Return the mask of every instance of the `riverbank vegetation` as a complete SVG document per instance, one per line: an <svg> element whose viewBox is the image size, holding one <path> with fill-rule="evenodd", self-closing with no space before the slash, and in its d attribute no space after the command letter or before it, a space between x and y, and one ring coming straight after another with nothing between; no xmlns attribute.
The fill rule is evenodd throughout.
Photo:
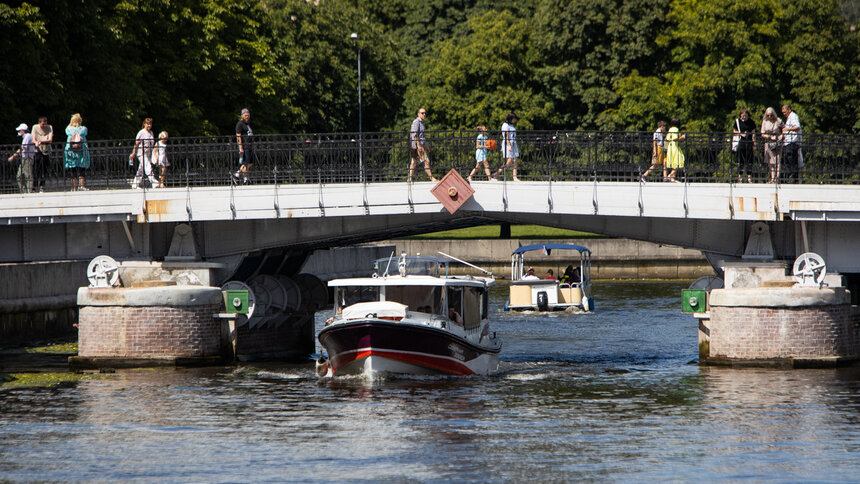
<svg viewBox="0 0 860 484"><path fill-rule="evenodd" d="M43 387L53 387L71 384L86 379L100 378L101 376L93 373L75 372L68 371L68 357L77 354L77 341L62 341L17 348L8 348L0 349L0 390L6 390L18 388Z"/></svg>
<svg viewBox="0 0 860 484"><path fill-rule="evenodd" d="M132 138L144 117L155 117L155 128L177 136L232 134L241 107L251 108L257 133L358 131L357 54L361 50L363 131L406 130L418 107L428 108L427 129L470 129L481 123L497 130L508 111L518 112L520 129L653 129L657 119L682 118L686 130L729 130L739 108L746 105L758 120L765 107L791 103L808 132L860 132L860 38L855 27L859 11L854 0L688 0L426 0L418 3L410 0L149 0L34 0L0 3L0 52L5 64L0 70L1 142L15 142L12 126L46 115L55 127L64 127L73 112L82 114L91 139Z"/></svg>
<svg viewBox="0 0 860 484"><path fill-rule="evenodd" d="M537 239L535 240L586 238L601 238L605 236L585 232L534 225L511 225L509 238L516 239ZM436 232L407 237L413 239L465 240L474 239L491 239L500 238L501 227L497 225L486 225L480 226Z"/></svg>

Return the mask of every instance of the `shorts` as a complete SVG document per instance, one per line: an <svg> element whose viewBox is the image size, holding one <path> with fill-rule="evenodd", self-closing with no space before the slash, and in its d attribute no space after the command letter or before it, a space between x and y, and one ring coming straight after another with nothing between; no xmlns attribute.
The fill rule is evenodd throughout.
<svg viewBox="0 0 860 484"><path fill-rule="evenodd" d="M665 165L666 153L663 146L657 145L656 150L652 154L652 164L657 165Z"/></svg>
<svg viewBox="0 0 860 484"><path fill-rule="evenodd" d="M410 148L410 157L412 161L418 161L427 162L429 161L426 148L424 148L420 154L418 148Z"/></svg>
<svg viewBox="0 0 860 484"><path fill-rule="evenodd" d="M83 177L86 171L86 168L78 167L74 167L72 168L66 168L65 171L67 175L73 178Z"/></svg>
<svg viewBox="0 0 860 484"><path fill-rule="evenodd" d="M253 164L257 161L256 159L256 155L253 149L246 148L243 153L239 153L239 165L248 165Z"/></svg>

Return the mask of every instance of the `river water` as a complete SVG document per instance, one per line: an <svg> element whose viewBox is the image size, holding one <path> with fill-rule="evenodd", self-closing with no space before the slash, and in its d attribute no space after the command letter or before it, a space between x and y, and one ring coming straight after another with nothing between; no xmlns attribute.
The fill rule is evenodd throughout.
<svg viewBox="0 0 860 484"><path fill-rule="evenodd" d="M205 482L429 482L474 481L504 482L545 481L649 481L858 482L860 473L860 368L814 370L729 369L697 366L697 321L679 312L681 283L599 283L595 289L596 312L589 314L492 313L495 328L504 340L500 373L496 376L368 381L360 379L318 380L312 365L252 364L218 368L129 370L59 388L0 391L0 481ZM492 292L493 307L502 308L507 286L499 285Z"/></svg>

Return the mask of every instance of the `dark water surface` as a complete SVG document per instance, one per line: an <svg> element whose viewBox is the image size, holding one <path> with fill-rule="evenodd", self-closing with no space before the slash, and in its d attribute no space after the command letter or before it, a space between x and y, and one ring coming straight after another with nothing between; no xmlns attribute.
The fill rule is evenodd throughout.
<svg viewBox="0 0 860 484"><path fill-rule="evenodd" d="M860 369L808 370L737 370L697 366L696 320L679 312L681 283L599 283L595 291L597 311L589 314L492 313L496 330L504 339L500 374L490 377L366 381L361 379L318 380L311 365L243 364L233 368L131 370L61 388L0 391L0 481L204 482L545 481L653 481L856 482L860 479ZM492 296L496 308L502 308L507 286L498 286Z"/></svg>

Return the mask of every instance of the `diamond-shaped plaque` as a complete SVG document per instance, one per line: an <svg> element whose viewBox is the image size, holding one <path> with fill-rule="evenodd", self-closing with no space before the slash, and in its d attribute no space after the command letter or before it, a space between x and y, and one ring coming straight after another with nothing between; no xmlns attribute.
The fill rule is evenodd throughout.
<svg viewBox="0 0 860 484"><path fill-rule="evenodd" d="M439 182L435 187L431 189L431 192L451 214L455 213L458 209L472 197L474 191L468 183L459 174L455 169L451 169Z"/></svg>

